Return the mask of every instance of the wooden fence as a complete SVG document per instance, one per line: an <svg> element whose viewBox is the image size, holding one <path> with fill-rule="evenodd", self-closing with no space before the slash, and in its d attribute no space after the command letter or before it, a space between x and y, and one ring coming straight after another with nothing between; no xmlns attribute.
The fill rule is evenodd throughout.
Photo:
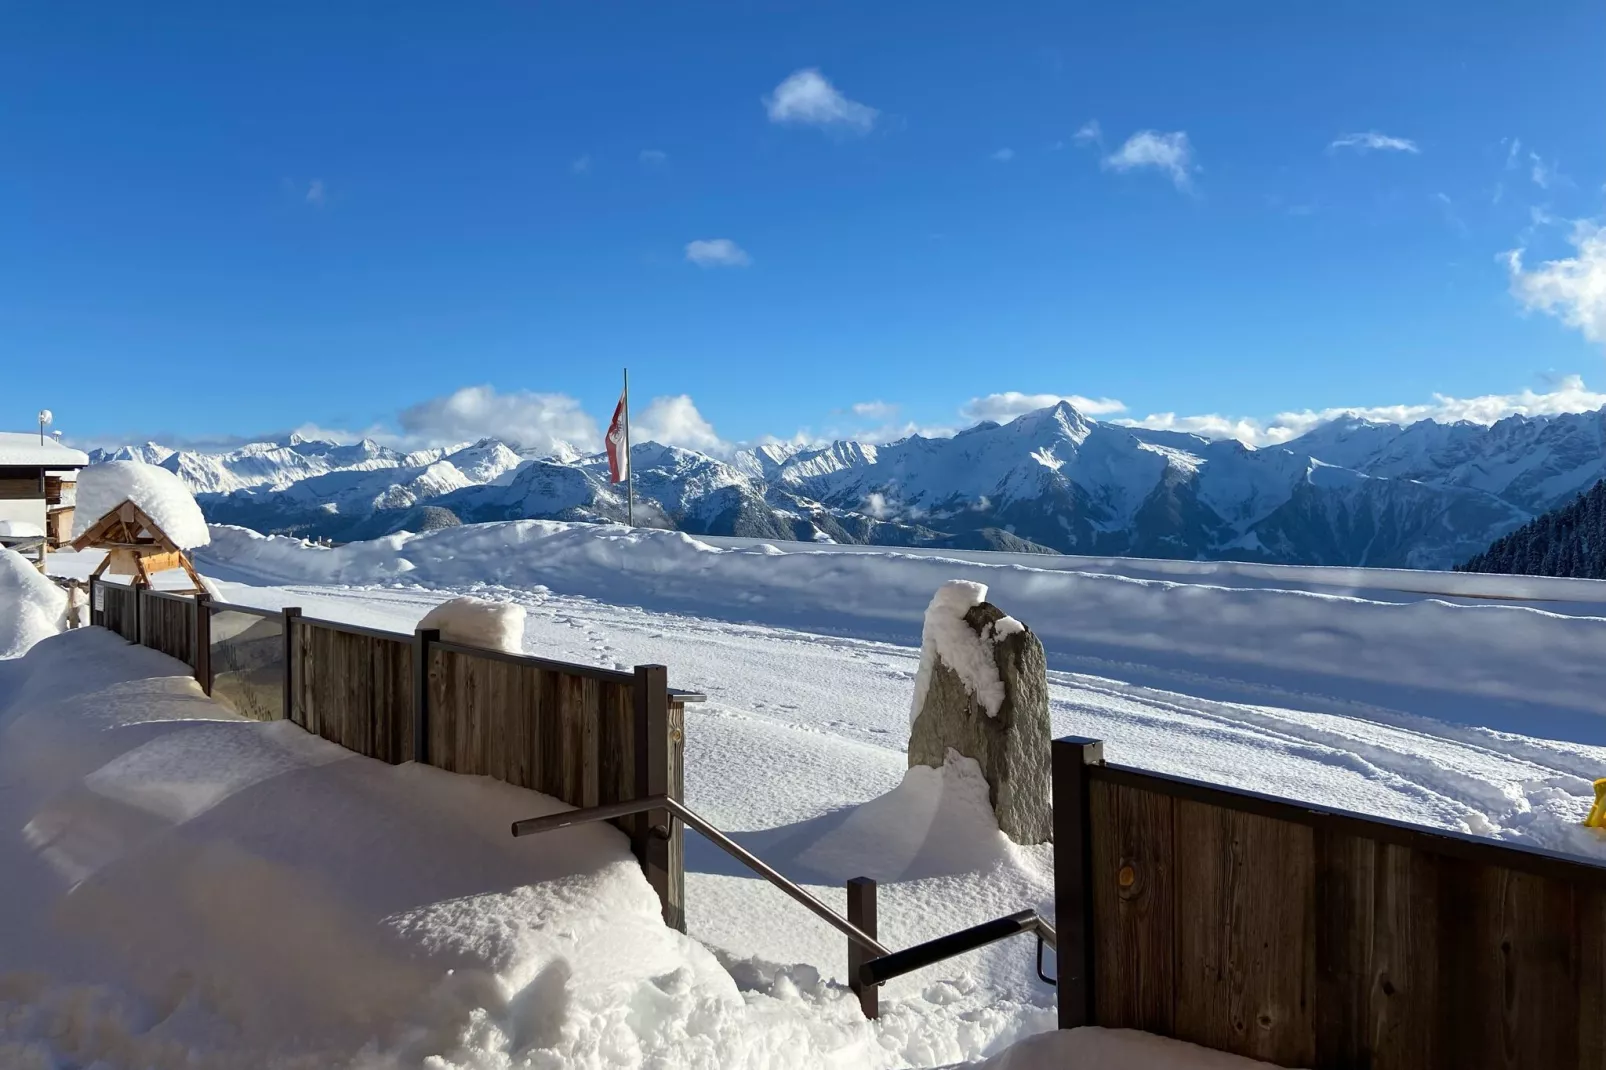
<svg viewBox="0 0 1606 1070"><path fill-rule="evenodd" d="M1064 738L1053 744L1060 1024L1140 1029L1289 1067L1401 1070L1606 1067L1606 870L1569 857L1104 764L1097 741Z"/></svg>
<svg viewBox="0 0 1606 1070"><path fill-rule="evenodd" d="M669 690L664 666L648 665L623 672L443 642L435 630L403 634L305 617L295 608L273 611L92 581L92 621L188 663L207 692L248 718L291 720L308 731L360 754L390 763L418 761L452 772L493 777L582 807L665 794L682 798L684 705L703 696ZM665 922L684 931L683 828L665 814L647 813L615 822L626 834L663 904Z"/></svg>

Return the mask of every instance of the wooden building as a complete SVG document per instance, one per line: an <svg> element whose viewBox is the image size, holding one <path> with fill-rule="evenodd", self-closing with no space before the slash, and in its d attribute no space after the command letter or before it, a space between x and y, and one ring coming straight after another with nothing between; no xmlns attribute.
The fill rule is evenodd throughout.
<svg viewBox="0 0 1606 1070"><path fill-rule="evenodd" d="M73 521L75 483L78 471L90 463L85 453L65 446L50 437L31 432L0 432L0 544L26 552L37 551L42 566L47 549L63 546L70 540Z"/></svg>

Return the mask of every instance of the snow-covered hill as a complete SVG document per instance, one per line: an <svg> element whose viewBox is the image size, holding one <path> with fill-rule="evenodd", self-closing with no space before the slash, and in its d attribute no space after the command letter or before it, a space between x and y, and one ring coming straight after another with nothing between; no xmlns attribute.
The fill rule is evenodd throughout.
<svg viewBox="0 0 1606 1070"><path fill-rule="evenodd" d="M1482 550L1494 540L1606 475L1606 412L1505 419L1493 425L1424 421L1407 426L1340 418L1282 446L1255 449L1239 443L1098 422L1064 403L1000 424L985 422L949 438L912 437L887 445L840 441L822 446L765 445L723 459L653 442L634 446L636 522L705 534L889 545L1443 569ZM347 445L293 437L219 453L174 451L153 443L94 456L144 459L175 471L195 491L210 519L265 531L349 540L450 523L515 519L624 520L624 489L608 483L605 459L568 450L537 457L495 440L404 454L369 440Z"/></svg>

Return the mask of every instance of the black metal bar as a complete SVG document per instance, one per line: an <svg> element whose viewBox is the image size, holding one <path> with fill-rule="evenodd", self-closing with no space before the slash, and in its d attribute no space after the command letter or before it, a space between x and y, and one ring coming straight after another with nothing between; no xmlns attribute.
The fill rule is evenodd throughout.
<svg viewBox="0 0 1606 1070"><path fill-rule="evenodd" d="M512 827L514 836L530 835L586 823L616 819L662 808L694 829L859 945L876 956L886 956L891 953L874 938L733 841L726 835L672 797L662 794L514 822ZM664 838L668 833L654 833L655 838Z"/></svg>
<svg viewBox="0 0 1606 1070"><path fill-rule="evenodd" d="M866 877L857 877L847 880L847 920L872 938L877 936L877 920L876 881ZM872 958L860 945L850 940L848 946L848 968L849 986L859 999L861 1010L867 1020L876 1020L879 1016L878 988L872 984L865 984L859 980L859 969Z"/></svg>
<svg viewBox="0 0 1606 1070"><path fill-rule="evenodd" d="M401 643L409 643L413 640L410 634L351 624L319 618L302 616L301 619L304 624L367 637L392 640Z"/></svg>
<svg viewBox="0 0 1606 1070"><path fill-rule="evenodd" d="M857 978L861 984L874 986L944 960L1021 933L1036 931L1038 919L1035 911L1025 910L919 944L901 951L875 958L858 966Z"/></svg>
<svg viewBox="0 0 1606 1070"><path fill-rule="evenodd" d="M294 721L294 679L295 645L294 634L296 621L301 617L302 612L299 607L283 607L280 612L284 653L283 698L282 718Z"/></svg>
<svg viewBox="0 0 1606 1070"><path fill-rule="evenodd" d="M1053 827L1055 844L1055 912L1058 929L1056 956L1058 1027L1065 1029L1095 1024L1094 992L1092 867L1089 801L1089 770L1103 762L1102 742L1082 737L1065 737L1052 742Z"/></svg>
<svg viewBox="0 0 1606 1070"><path fill-rule="evenodd" d="M195 623L194 632L194 676L205 694L210 695L212 691L212 682L210 648L210 630L211 614L210 595L203 591L197 593L194 600Z"/></svg>
<svg viewBox="0 0 1606 1070"><path fill-rule="evenodd" d="M768 880L796 901L836 928L851 940L878 956L887 956L889 951L873 937L865 933L806 891L755 856L675 799L668 798L666 807L676 816L695 829L716 845Z"/></svg>
<svg viewBox="0 0 1606 1070"><path fill-rule="evenodd" d="M511 832L514 837L529 836L590 823L612 820L645 812L651 809L666 807L667 796L634 799L581 809L570 810L542 817L518 820L511 825Z"/></svg>
<svg viewBox="0 0 1606 1070"><path fill-rule="evenodd" d="M411 759L420 764L429 764L429 664L431 647L440 643L440 629L420 629L415 630L413 638L413 692L412 730L413 742ZM403 760L398 754L397 760Z"/></svg>
<svg viewBox="0 0 1606 1070"><path fill-rule="evenodd" d="M248 606L225 602L213 601L211 605L214 612L237 612L260 616L266 618L280 618L283 610Z"/></svg>

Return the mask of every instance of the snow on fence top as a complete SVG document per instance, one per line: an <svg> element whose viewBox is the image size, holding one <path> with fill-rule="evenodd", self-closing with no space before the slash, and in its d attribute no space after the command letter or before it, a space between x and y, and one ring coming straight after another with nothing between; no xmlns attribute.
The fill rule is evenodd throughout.
<svg viewBox="0 0 1606 1070"><path fill-rule="evenodd" d="M418 629L439 629L443 641L481 647L518 654L522 653L526 614L524 607L516 604L495 602L469 596L462 596L440 604L431 609L417 625Z"/></svg>
<svg viewBox="0 0 1606 1070"><path fill-rule="evenodd" d="M79 468L89 464L89 459L84 452L65 446L47 436L42 443L37 432L0 432L0 466L45 467Z"/></svg>
<svg viewBox="0 0 1606 1070"><path fill-rule="evenodd" d="M1023 626L1012 617L1004 616L983 635L978 635L965 620L966 612L986 599L988 585L973 581L950 580L938 589L927 608L923 624L921 654L911 712L911 724L919 717L930 683L934 658L939 658L958 675L962 683L992 717L996 717L1005 697L1005 688L994 659L994 646L997 639L1021 630Z"/></svg>
<svg viewBox="0 0 1606 1070"><path fill-rule="evenodd" d="M74 538L83 534L108 512L127 500L139 508L182 550L209 544L210 536L206 522L191 493L176 475L162 468L136 461L112 461L87 467L79 474L73 533Z"/></svg>

